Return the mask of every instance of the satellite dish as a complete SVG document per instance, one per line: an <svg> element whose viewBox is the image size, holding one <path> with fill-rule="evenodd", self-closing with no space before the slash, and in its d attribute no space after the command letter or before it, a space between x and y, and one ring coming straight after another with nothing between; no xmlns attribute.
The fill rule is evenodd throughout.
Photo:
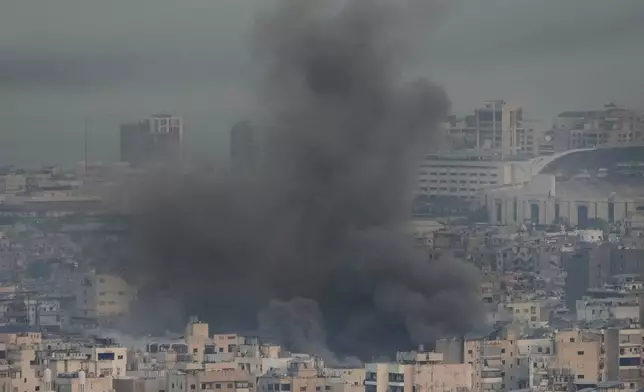
<svg viewBox="0 0 644 392"><path fill-rule="evenodd" d="M548 142L550 142L552 140L552 136L550 135L546 135L545 137L545 141Z"/></svg>

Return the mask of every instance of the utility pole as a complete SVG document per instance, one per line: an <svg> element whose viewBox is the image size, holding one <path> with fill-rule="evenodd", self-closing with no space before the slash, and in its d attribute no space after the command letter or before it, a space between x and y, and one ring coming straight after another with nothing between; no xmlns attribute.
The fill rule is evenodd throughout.
<svg viewBox="0 0 644 392"><path fill-rule="evenodd" d="M88 171L88 121L87 117L85 117L84 122L84 173L85 177L87 177Z"/></svg>

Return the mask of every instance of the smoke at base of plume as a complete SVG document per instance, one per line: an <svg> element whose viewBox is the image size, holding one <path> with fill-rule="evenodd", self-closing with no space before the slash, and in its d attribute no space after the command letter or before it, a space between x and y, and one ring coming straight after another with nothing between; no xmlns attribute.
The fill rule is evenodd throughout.
<svg viewBox="0 0 644 392"><path fill-rule="evenodd" d="M261 95L266 118L275 127L267 131L266 158L254 172L225 174L215 179L182 177L152 188L141 211L140 244L149 252L143 263L132 266L146 279L146 291L182 298L190 312L197 312L218 330L260 330L295 351L308 351L337 361L336 355L372 358L434 339L440 333L463 333L477 320L475 273L459 261L432 260L397 228L408 217L409 176L439 121L448 113L449 103L444 90L424 80L406 83L399 77L409 49L405 44L419 32L430 1L283 1L277 10L260 18L255 49L267 72Z"/></svg>

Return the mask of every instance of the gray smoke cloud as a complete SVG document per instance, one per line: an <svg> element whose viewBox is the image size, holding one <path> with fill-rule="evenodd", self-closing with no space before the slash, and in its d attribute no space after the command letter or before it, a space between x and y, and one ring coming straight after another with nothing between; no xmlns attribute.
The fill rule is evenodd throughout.
<svg viewBox="0 0 644 392"><path fill-rule="evenodd" d="M266 71L261 97L268 123L264 159L259 167L244 174L230 172L213 179L201 176L166 179L161 186L150 187L141 214L140 240L149 252L143 263L131 265L133 275L145 276L148 296L153 298L159 293L184 298L189 312L197 312L219 330L259 330L295 351L308 351L332 361L349 356L371 358L434 340L440 333L465 333L478 319L476 274L470 266L455 260L429 260L426 250L416 247L412 239L397 229L409 218L409 178L426 145L434 140L434 129L449 111L449 101L443 89L424 80L405 82L400 74L424 26L436 10L432 1L326 1L283 1L278 8L259 18L254 52Z"/></svg>

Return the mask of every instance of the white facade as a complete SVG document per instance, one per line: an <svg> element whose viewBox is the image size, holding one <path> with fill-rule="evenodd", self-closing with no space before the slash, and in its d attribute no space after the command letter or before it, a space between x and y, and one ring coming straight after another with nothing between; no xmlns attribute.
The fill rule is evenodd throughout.
<svg viewBox="0 0 644 392"><path fill-rule="evenodd" d="M480 200L485 189L526 182L529 176L524 167L524 162L518 161L499 160L489 156L479 159L475 155L469 154L460 155L455 153L447 155L430 155L421 163L418 174L418 181L417 194L433 197L455 197L472 200Z"/></svg>
<svg viewBox="0 0 644 392"><path fill-rule="evenodd" d="M608 320L631 320L635 322L639 321L639 313L640 311L637 299L633 298L612 298L596 299L585 298L576 301L576 306L577 320L591 321Z"/></svg>
<svg viewBox="0 0 644 392"><path fill-rule="evenodd" d="M583 242L594 243L598 243L602 242L604 238L604 234L602 230L578 230L577 233L577 237L579 241Z"/></svg>
<svg viewBox="0 0 644 392"><path fill-rule="evenodd" d="M497 189L491 189L486 192L486 202L489 224L520 225L527 222L535 224L552 224L558 221L563 221L571 225L576 226L591 219L601 219L610 223L624 221L629 214L644 207L644 198L639 189L630 188L626 186L622 187L599 180L574 180L563 182L556 182L554 175L539 174L534 176L528 184Z"/></svg>
<svg viewBox="0 0 644 392"><path fill-rule="evenodd" d="M183 134L183 125L182 118L177 116L170 116L160 115L158 116L154 116L149 120L151 133L174 133L179 134L182 140Z"/></svg>
<svg viewBox="0 0 644 392"><path fill-rule="evenodd" d="M510 303L506 305L510 312L511 312L513 321L527 325L531 328L537 328L541 326L541 308L539 302L516 302Z"/></svg>
<svg viewBox="0 0 644 392"><path fill-rule="evenodd" d="M123 347L94 347L84 350L84 353L89 356L90 372L94 372L96 375L113 376L123 376L126 374L127 364L127 348Z"/></svg>

